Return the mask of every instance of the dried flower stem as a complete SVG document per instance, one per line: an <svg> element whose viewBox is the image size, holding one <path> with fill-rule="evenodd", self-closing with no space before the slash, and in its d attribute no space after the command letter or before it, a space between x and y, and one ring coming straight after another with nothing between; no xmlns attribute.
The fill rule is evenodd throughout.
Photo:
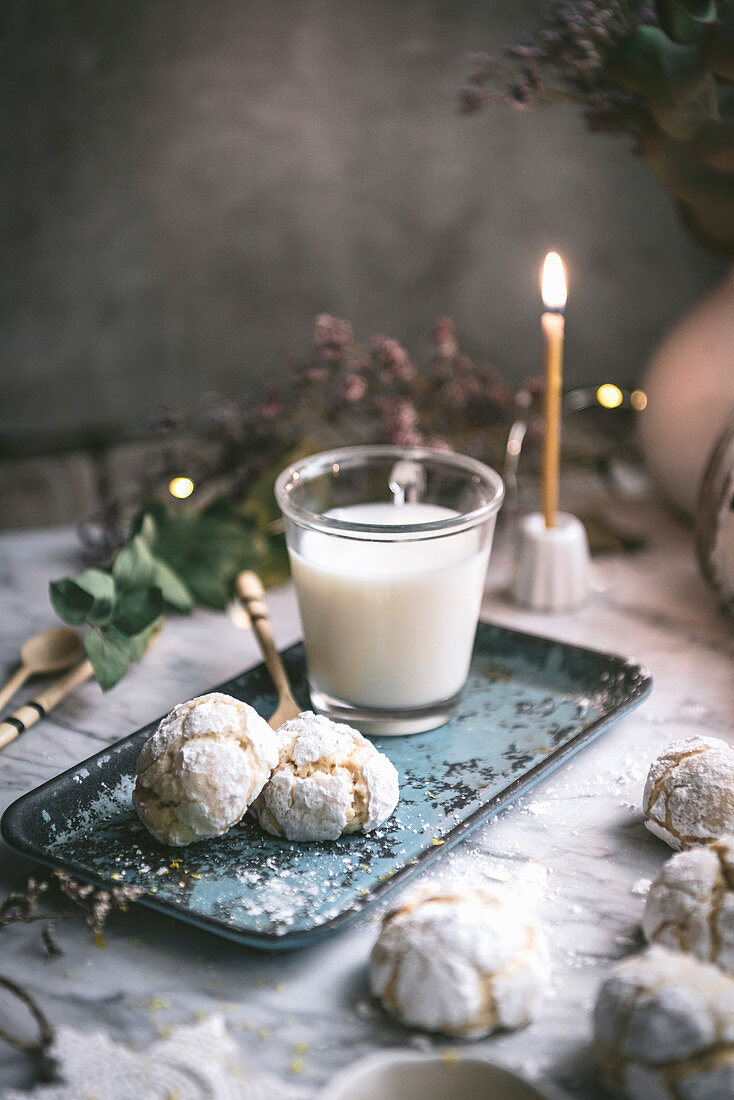
<svg viewBox="0 0 734 1100"><path fill-rule="evenodd" d="M38 1039L34 1041L27 1040L0 1025L0 1038L18 1050L32 1056L43 1056L54 1041L55 1031L45 1015L29 992L7 977L0 976L0 985L23 1003L28 1009L35 1020L38 1027Z"/></svg>
<svg viewBox="0 0 734 1100"><path fill-rule="evenodd" d="M65 872L56 870L55 874L60 888L64 894L86 913L86 924L97 940L101 937L107 917L112 910L126 911L129 904L137 900L144 892L142 888L130 885L115 886L110 890L96 888L91 884L78 882Z"/></svg>
<svg viewBox="0 0 734 1100"><path fill-rule="evenodd" d="M95 942L100 942L105 922L112 909L123 911L143 893L143 889L133 886L118 886L109 891L95 888L92 884L79 883L64 872L57 871L56 875L61 891L85 912L87 925L95 938ZM40 911L40 897L49 890L49 883L29 877L24 891L12 891L0 904L0 928L17 923L31 923L41 920L46 920L42 933L42 940L50 957L55 958L64 954L54 935L54 922ZM37 1023L39 1035L37 1040L31 1041L23 1038L0 1024L0 1038L23 1053L33 1056L44 1056L54 1039L54 1029L28 990L6 977L0 975L0 985L25 1004Z"/></svg>

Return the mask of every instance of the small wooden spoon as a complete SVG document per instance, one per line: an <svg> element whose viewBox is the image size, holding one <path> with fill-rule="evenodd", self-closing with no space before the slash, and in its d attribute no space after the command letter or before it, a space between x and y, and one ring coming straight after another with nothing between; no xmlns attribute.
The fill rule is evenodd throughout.
<svg viewBox="0 0 734 1100"><path fill-rule="evenodd" d="M89 660L85 659L64 676L54 682L0 723L0 750L13 741L19 734L24 732L48 714L53 708L93 675L93 666Z"/></svg>
<svg viewBox="0 0 734 1100"><path fill-rule="evenodd" d="M267 723L274 729L301 713L301 708L294 698L287 674L275 645L267 607L264 601L264 588L259 577L254 572L246 571L238 575L235 586L237 594L250 619L268 670L278 694L278 707Z"/></svg>
<svg viewBox="0 0 734 1100"><path fill-rule="evenodd" d="M69 628L60 626L42 632L25 640L20 652L21 665L6 684L0 691L0 709L6 704L29 677L59 672L69 667L83 656L82 642L76 632Z"/></svg>

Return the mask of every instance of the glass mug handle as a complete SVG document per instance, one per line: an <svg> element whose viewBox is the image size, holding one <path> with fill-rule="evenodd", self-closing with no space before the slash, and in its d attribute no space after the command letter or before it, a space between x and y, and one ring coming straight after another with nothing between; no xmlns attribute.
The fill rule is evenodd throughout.
<svg viewBox="0 0 734 1100"><path fill-rule="evenodd" d="M391 470L388 483L394 502L398 506L419 501L424 496L426 487L426 476L424 467L416 461L405 459L395 463Z"/></svg>

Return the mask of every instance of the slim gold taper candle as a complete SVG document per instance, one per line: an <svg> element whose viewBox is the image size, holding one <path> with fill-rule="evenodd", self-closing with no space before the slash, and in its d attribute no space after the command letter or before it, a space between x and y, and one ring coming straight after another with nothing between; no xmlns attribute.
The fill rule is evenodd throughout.
<svg viewBox="0 0 734 1100"><path fill-rule="evenodd" d="M544 366L545 384L544 415L545 427L542 470L542 508L546 528L555 527L558 508L560 465L561 405L562 399L563 353L565 324L563 311L565 307L567 294L562 261L558 253L552 252L545 257L542 279L542 297L546 310L541 317L544 347Z"/></svg>

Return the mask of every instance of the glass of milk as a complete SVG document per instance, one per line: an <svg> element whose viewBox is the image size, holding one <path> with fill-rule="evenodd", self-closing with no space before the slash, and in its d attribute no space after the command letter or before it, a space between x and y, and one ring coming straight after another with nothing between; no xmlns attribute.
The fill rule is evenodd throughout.
<svg viewBox="0 0 734 1100"><path fill-rule="evenodd" d="M472 458L428 449L377 445L352 447L314 455L287 468L276 480L276 498L284 516L287 543L303 628L311 701L316 711L374 734L417 733L443 724L454 711L467 678L497 514L505 491L498 473Z"/></svg>

